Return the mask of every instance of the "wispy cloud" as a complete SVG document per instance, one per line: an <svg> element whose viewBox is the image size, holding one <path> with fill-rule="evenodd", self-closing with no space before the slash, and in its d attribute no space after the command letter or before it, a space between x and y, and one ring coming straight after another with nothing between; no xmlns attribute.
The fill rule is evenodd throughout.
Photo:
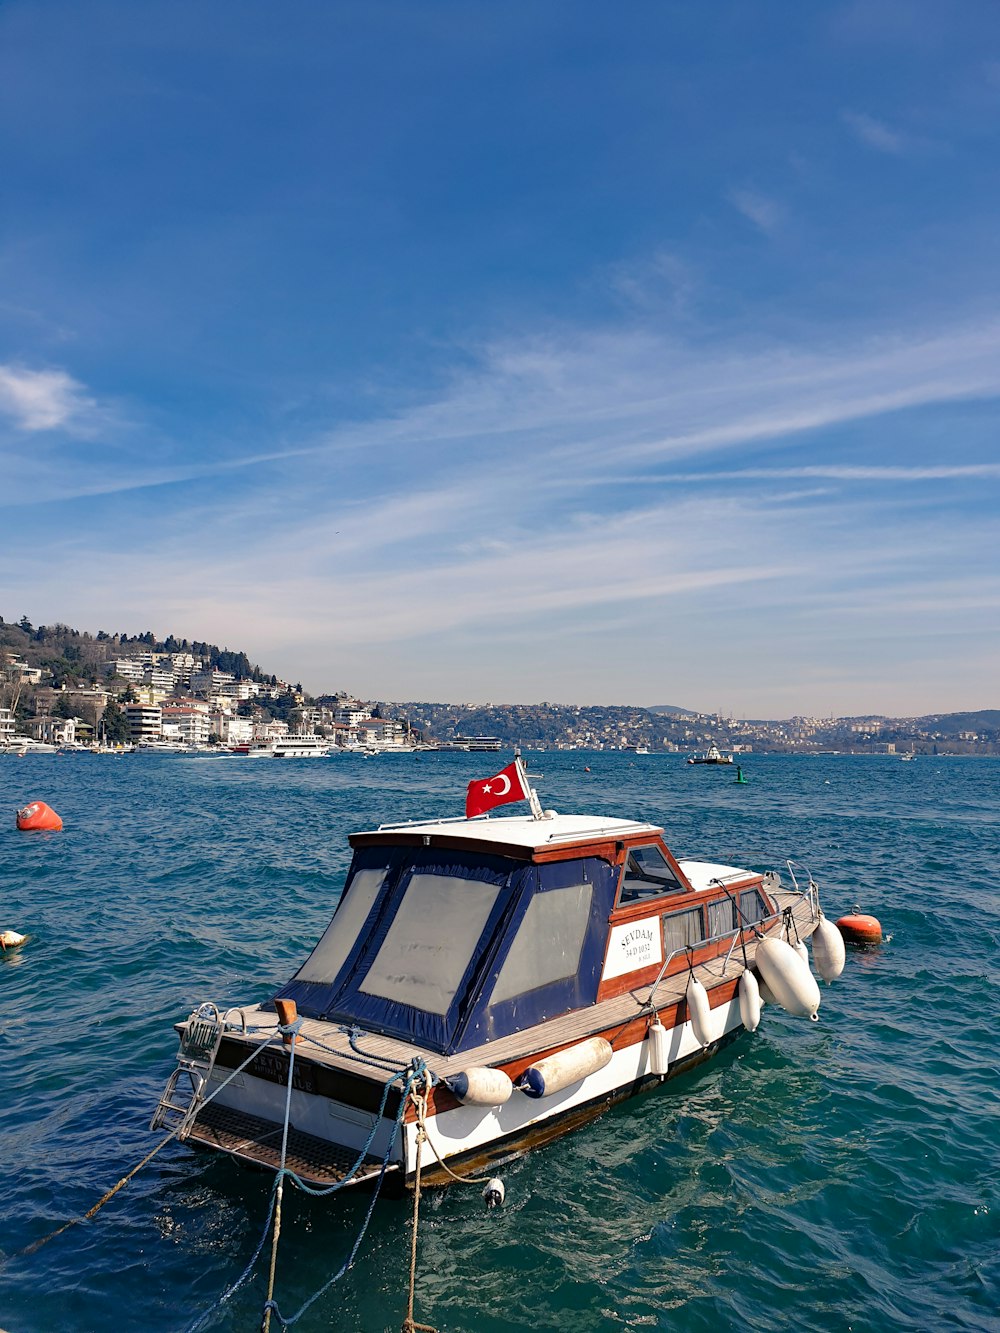
<svg viewBox="0 0 1000 1333"><path fill-rule="evenodd" d="M85 425L98 410L96 402L88 396L83 386L63 370L32 370L22 366L7 364L0 366L0 411L10 417L17 428L30 432Z"/></svg>
<svg viewBox="0 0 1000 1333"><path fill-rule="evenodd" d="M908 146L908 141L903 135L880 120L865 113L846 110L842 112L842 119L857 139L866 146L882 153L894 155L899 155L905 152Z"/></svg>
<svg viewBox="0 0 1000 1333"><path fill-rule="evenodd" d="M761 467L693 472L673 472L630 478L636 485L646 482L721 482L739 480L823 479L841 481L883 481L893 483L975 479L1000 480L1000 464L983 463L964 465L898 466L842 465L806 465L795 467Z"/></svg>
<svg viewBox="0 0 1000 1333"><path fill-rule="evenodd" d="M784 222L785 210L776 200L756 189L747 187L736 187L729 192L729 200L739 212L764 233L769 236L774 234Z"/></svg>

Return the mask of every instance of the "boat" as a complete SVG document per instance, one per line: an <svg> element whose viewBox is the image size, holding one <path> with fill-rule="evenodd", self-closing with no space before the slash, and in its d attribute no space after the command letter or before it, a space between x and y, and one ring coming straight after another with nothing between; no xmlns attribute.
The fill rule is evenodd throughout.
<svg viewBox="0 0 1000 1333"><path fill-rule="evenodd" d="M58 753L60 747L56 744L21 735L11 735L0 747L0 752L11 753L22 757L28 754L53 754Z"/></svg>
<svg viewBox="0 0 1000 1333"><path fill-rule="evenodd" d="M639 820L543 810L519 759L492 780L470 784L466 817L386 824L348 838L354 854L335 913L318 943L291 979L263 1001L225 1011L209 1001L178 1023L177 1063L152 1118L151 1129L167 1129L181 1140L325 1188L391 1178L401 1189L422 1182L439 1185L554 1139L620 1102L696 1066L760 1020L760 975L788 1011L816 1016L820 993L796 948L825 923L812 877L801 888L790 860L791 885L784 886L778 874L674 856L659 826ZM473 788L488 806L529 798L531 814L469 816Z"/></svg>
<svg viewBox="0 0 1000 1333"><path fill-rule="evenodd" d="M703 754L696 754L688 757L686 762L690 764L713 765L731 765L734 761L732 755L721 752L713 742Z"/></svg>
<svg viewBox="0 0 1000 1333"><path fill-rule="evenodd" d="M642 745L637 745L634 753L638 756L648 756L650 753L649 747Z"/></svg>
<svg viewBox="0 0 1000 1333"><path fill-rule="evenodd" d="M296 758L325 757L329 751L329 743L322 737L312 733L278 738L261 747L252 748L248 751L249 757Z"/></svg>

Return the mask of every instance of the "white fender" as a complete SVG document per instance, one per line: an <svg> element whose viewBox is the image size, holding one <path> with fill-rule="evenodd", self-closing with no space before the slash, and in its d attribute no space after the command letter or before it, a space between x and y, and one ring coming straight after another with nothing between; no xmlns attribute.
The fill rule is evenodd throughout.
<svg viewBox="0 0 1000 1333"><path fill-rule="evenodd" d="M741 976L738 989L740 1014L744 1028L750 1032L754 1032L759 1025L761 1014L761 997L756 977L746 968Z"/></svg>
<svg viewBox="0 0 1000 1333"><path fill-rule="evenodd" d="M449 1088L463 1105L498 1106L506 1102L512 1094L513 1086L511 1079L503 1070L489 1068L473 1067L450 1077L446 1081Z"/></svg>
<svg viewBox="0 0 1000 1333"><path fill-rule="evenodd" d="M789 1013L795 1015L807 1015L814 1021L817 1017L821 998L818 985L808 966L787 942L772 937L762 940L757 947L755 960L762 977L780 1005Z"/></svg>
<svg viewBox="0 0 1000 1333"><path fill-rule="evenodd" d="M686 993L690 1021L695 1037L703 1047L708 1045L712 1039L711 1008L707 992L701 982L691 974Z"/></svg>
<svg viewBox="0 0 1000 1333"><path fill-rule="evenodd" d="M812 936L813 956L816 968L822 978L827 982L831 982L840 976L845 966L846 954L844 939L841 933L833 923L821 915L820 920Z"/></svg>
<svg viewBox="0 0 1000 1333"><path fill-rule="evenodd" d="M809 958L807 946L800 938L792 946L798 955L807 966L809 965Z"/></svg>
<svg viewBox="0 0 1000 1333"><path fill-rule="evenodd" d="M667 1031L657 1017L648 1029L648 1058L651 1073L662 1076L666 1075L669 1069L669 1040Z"/></svg>
<svg viewBox="0 0 1000 1333"><path fill-rule="evenodd" d="M525 1070L517 1086L519 1090L529 1097L536 1099L551 1095L605 1067L612 1060L613 1050L608 1041L600 1037L593 1037L538 1061Z"/></svg>

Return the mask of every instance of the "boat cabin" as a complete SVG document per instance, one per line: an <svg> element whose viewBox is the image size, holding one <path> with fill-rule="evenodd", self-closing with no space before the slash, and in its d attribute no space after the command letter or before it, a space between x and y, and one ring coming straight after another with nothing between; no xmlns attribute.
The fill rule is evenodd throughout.
<svg viewBox="0 0 1000 1333"><path fill-rule="evenodd" d="M301 969L273 998L294 1000L301 1015L385 1034L449 1056L620 994L731 948L738 924L745 929L773 913L764 876L747 870L674 859L655 825L548 812L542 819L526 816L390 825L351 837L354 856L334 918Z"/></svg>

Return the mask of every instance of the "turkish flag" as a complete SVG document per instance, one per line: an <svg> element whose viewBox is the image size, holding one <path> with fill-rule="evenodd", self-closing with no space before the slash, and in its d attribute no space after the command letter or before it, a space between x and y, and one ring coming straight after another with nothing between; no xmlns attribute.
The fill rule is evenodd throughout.
<svg viewBox="0 0 1000 1333"><path fill-rule="evenodd" d="M471 818L502 804L528 799L528 792L522 779L517 760L491 778L474 780L467 785L466 818Z"/></svg>

